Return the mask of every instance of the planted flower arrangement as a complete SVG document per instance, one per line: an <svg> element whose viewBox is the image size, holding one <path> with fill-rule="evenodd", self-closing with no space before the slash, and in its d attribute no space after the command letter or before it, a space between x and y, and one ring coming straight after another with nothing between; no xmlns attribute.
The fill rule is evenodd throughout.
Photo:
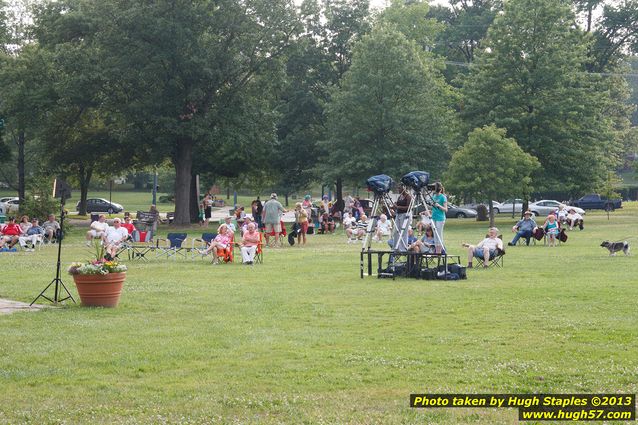
<svg viewBox="0 0 638 425"><path fill-rule="evenodd" d="M126 275L127 266L118 262L117 260L108 260L104 258L105 249L98 241L94 244L95 250L95 259L83 263L77 262L72 263L68 270L69 274L73 276L74 281L83 306L92 306L115 307L118 305Z"/></svg>

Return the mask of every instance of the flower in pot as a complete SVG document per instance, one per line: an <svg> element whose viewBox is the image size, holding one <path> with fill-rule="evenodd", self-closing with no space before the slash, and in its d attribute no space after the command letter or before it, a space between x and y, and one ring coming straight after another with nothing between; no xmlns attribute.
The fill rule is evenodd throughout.
<svg viewBox="0 0 638 425"><path fill-rule="evenodd" d="M83 306L93 306L116 307L119 301L124 281L126 277L127 266L114 259L104 259L104 247L97 241L94 246L95 248L95 258L84 263L76 262L72 263L67 272L72 275Z"/></svg>

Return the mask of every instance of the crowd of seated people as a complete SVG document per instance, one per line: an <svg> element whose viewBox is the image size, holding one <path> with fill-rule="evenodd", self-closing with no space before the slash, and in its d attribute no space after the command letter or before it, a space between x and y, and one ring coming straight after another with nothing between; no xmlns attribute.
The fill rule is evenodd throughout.
<svg viewBox="0 0 638 425"><path fill-rule="evenodd" d="M25 252L30 252L34 251L36 246L48 239L50 241L54 239L59 226L53 215L50 215L44 226L40 226L38 218L30 218L24 214L20 219L20 223L16 223L15 217L8 217L8 223L4 225L0 225L0 249L7 251L9 250L14 251L17 245L21 247Z"/></svg>

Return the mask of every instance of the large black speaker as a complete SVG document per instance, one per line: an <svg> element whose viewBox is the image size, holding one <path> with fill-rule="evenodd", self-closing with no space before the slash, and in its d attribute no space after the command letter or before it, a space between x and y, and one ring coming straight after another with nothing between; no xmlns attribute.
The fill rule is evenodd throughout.
<svg viewBox="0 0 638 425"><path fill-rule="evenodd" d="M53 197L61 199L63 202L67 199L71 198L71 187L67 184L65 180L58 178L54 180L53 187Z"/></svg>

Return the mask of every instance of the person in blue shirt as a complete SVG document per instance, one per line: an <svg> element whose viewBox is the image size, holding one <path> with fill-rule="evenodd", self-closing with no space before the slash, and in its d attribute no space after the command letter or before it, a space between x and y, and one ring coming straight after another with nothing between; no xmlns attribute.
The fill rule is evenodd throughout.
<svg viewBox="0 0 638 425"><path fill-rule="evenodd" d="M446 217L446 213L448 209L447 199L443 185L439 182L436 182L434 189L435 193L432 197L434 204L432 207L432 222L437 231L434 232L435 238L435 252L439 255L442 251L444 246L443 237L443 231Z"/></svg>
<svg viewBox="0 0 638 425"><path fill-rule="evenodd" d="M516 233L512 241L507 244L510 246L515 246L520 238L522 237L526 239L526 244L529 245L530 244L530 240L537 225L532 216L532 212L528 210L524 214L524 218L520 220L512 227L512 231Z"/></svg>

